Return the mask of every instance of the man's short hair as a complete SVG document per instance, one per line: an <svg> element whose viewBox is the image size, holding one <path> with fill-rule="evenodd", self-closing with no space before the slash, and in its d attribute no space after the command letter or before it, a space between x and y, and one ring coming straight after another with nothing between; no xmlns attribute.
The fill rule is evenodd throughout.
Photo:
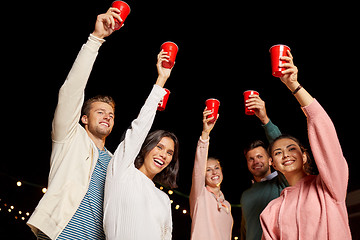
<svg viewBox="0 0 360 240"><path fill-rule="evenodd" d="M267 149L267 147L263 141L259 140L256 140L252 142L244 149L244 155L246 156L248 152L254 149L259 147L263 147L266 151Z"/></svg>
<svg viewBox="0 0 360 240"><path fill-rule="evenodd" d="M100 95L98 95L85 101L82 107L81 114L81 116L85 115L88 116L90 112L91 106L92 103L97 102L103 102L108 104L112 107L114 112L115 112L115 102L112 97L108 96Z"/></svg>

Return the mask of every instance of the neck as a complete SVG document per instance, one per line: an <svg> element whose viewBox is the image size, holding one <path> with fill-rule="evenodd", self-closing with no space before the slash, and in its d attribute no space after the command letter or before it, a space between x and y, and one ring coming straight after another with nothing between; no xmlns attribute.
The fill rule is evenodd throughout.
<svg viewBox="0 0 360 240"><path fill-rule="evenodd" d="M262 176L257 176L253 175L254 179L256 182L260 182L261 180L262 179L266 177L271 174L271 169L269 168L267 172Z"/></svg>
<svg viewBox="0 0 360 240"><path fill-rule="evenodd" d="M144 163L138 170L140 171L151 180L153 180L153 178L154 178L156 174L154 175L148 172L144 166Z"/></svg>
<svg viewBox="0 0 360 240"><path fill-rule="evenodd" d="M218 198L220 195L220 185L218 186L212 187L208 185L207 186L210 190L211 188L211 190Z"/></svg>
<svg viewBox="0 0 360 240"><path fill-rule="evenodd" d="M285 174L284 175L290 186L292 186L296 185L296 183L306 176L308 175L303 171L300 172L295 174L293 174L289 173Z"/></svg>
<svg viewBox="0 0 360 240"><path fill-rule="evenodd" d="M103 150L104 150L105 141L106 137L105 136L103 137L98 137L94 135L89 131L87 130L89 129L86 129L87 133L90 138L95 144L98 149Z"/></svg>

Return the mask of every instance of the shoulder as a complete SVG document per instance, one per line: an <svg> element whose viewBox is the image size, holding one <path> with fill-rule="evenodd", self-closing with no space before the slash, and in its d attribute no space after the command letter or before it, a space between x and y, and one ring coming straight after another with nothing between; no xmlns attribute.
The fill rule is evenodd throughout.
<svg viewBox="0 0 360 240"><path fill-rule="evenodd" d="M168 195L166 193L155 186L154 185L154 190L159 197L165 201L170 203L170 199Z"/></svg>

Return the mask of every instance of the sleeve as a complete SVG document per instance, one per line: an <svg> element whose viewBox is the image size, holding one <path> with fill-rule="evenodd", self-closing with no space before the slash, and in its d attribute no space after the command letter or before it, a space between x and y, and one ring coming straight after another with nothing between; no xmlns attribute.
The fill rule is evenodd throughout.
<svg viewBox="0 0 360 240"><path fill-rule="evenodd" d="M56 142L65 141L75 130L80 118L81 110L84 100L84 91L94 63L98 54L98 51L104 40L99 39L90 34L87 43L83 45L64 83L60 89L58 97L58 103L56 108L52 125L52 140Z"/></svg>
<svg viewBox="0 0 360 240"><path fill-rule="evenodd" d="M196 203L196 199L200 196L202 192L205 188L205 184L206 166L208 154L209 143L209 139L205 140L202 140L200 136L197 147L196 152L194 164L194 166L192 178L192 184L190 194L190 212L191 216L193 215L193 211Z"/></svg>
<svg viewBox="0 0 360 240"><path fill-rule="evenodd" d="M272 143L273 141L274 140L281 135L281 133L278 127L275 124L274 125L270 119L269 122L266 124L261 126L264 128L266 137L269 143Z"/></svg>
<svg viewBox="0 0 360 240"><path fill-rule="evenodd" d="M124 139L119 145L116 150L112 159L109 164L107 176L111 177L115 176L121 176L121 173L130 166L134 166L134 161L139 152L144 141L150 130L156 114L157 108L159 102L167 92L164 89L155 84L151 92L140 111L138 117L131 123L131 127L127 129Z"/></svg>
<svg viewBox="0 0 360 240"><path fill-rule="evenodd" d="M166 229L165 235L164 239L171 240L172 238L173 224L172 220L172 217L171 204L169 199L169 218L167 220L167 225L168 229Z"/></svg>
<svg viewBox="0 0 360 240"><path fill-rule="evenodd" d="M335 128L331 120L325 111L315 99L311 104L302 108L307 117L308 131L308 135L311 148L314 158L318 168L321 179L327 188L332 197L337 201L345 201L349 174L348 171L348 166L342 152L341 146L339 142Z"/></svg>

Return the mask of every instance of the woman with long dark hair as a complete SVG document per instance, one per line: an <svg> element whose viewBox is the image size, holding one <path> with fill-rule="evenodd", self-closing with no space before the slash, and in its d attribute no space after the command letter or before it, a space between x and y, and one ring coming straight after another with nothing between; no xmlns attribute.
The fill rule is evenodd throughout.
<svg viewBox="0 0 360 240"><path fill-rule="evenodd" d="M296 138L289 136L281 136L274 140L269 147L269 153L272 158L272 164L274 168L285 176L290 186L284 189L279 197L269 203L260 216L263 232L262 239L351 239L345 202L348 180L348 166L343 154L333 123L323 108L297 81L297 69L293 62L293 58L289 50L287 56L280 59L287 62L281 66L287 68L283 72L284 76L280 79L292 92L300 104L307 118L308 130L308 136L311 148L319 173L318 175L312 175L308 167L310 159L306 150Z"/></svg>
<svg viewBox="0 0 360 240"><path fill-rule="evenodd" d="M104 228L106 239L153 239L151 240L163 239L170 240L172 235L172 226L171 205L170 200L167 194L157 188L153 181L157 181L162 184L171 188L176 187L176 180L179 168L178 155L179 144L177 138L173 133L162 130L158 130L148 134L154 120L158 104L165 94L165 90L162 88L170 75L171 69L166 69L161 66L161 61L167 61L167 56L165 52L161 52L158 56L157 68L159 75L158 79L137 118L132 122L131 127L127 130L123 139L115 152L114 156L109 164L105 186L104 211Z"/></svg>

